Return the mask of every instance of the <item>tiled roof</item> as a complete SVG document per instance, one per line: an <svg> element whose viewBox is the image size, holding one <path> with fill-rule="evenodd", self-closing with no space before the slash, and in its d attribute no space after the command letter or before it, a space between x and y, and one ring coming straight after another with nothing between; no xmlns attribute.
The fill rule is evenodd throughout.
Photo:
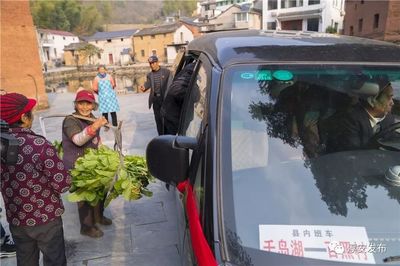
<svg viewBox="0 0 400 266"><path fill-rule="evenodd" d="M38 29L39 34L40 33L44 33L56 35L67 36L69 36L78 37L72 33L65 31L56 30L46 29Z"/></svg>
<svg viewBox="0 0 400 266"><path fill-rule="evenodd" d="M253 6L252 5L251 3L248 3L240 5L240 12L235 12L238 13L261 13L262 9L258 9Z"/></svg>
<svg viewBox="0 0 400 266"><path fill-rule="evenodd" d="M259 11L261 11L262 13L263 1L257 0L256 0L254 3L253 9Z"/></svg>
<svg viewBox="0 0 400 266"><path fill-rule="evenodd" d="M120 54L122 55L129 54L130 54L131 50L131 48L123 48L123 49Z"/></svg>
<svg viewBox="0 0 400 266"><path fill-rule="evenodd" d="M134 35L138 30L136 29L132 29L128 30L113 31L103 32L96 32L94 35L83 38L88 41L103 40L118 38L126 37L130 37Z"/></svg>
<svg viewBox="0 0 400 266"><path fill-rule="evenodd" d="M172 24L168 24L156 26L149 28L145 28L136 33L135 36L139 36L152 35L168 33L174 32L182 25L179 23L174 23Z"/></svg>
<svg viewBox="0 0 400 266"><path fill-rule="evenodd" d="M87 42L82 42L82 41L78 43L72 43L64 47L64 51L72 51L77 50L81 48L82 48L88 44Z"/></svg>
<svg viewBox="0 0 400 266"><path fill-rule="evenodd" d="M199 19L197 18L190 18L186 17L182 17L178 20L181 21L183 23L194 26L200 26L203 24L195 21Z"/></svg>
<svg viewBox="0 0 400 266"><path fill-rule="evenodd" d="M250 3L245 3L247 4L242 4L240 7L242 12L249 12L251 8L252 4Z"/></svg>

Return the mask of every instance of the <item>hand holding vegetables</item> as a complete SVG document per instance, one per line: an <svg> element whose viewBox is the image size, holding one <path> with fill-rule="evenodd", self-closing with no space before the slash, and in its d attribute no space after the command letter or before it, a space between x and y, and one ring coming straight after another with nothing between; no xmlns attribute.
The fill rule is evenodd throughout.
<svg viewBox="0 0 400 266"><path fill-rule="evenodd" d="M105 117L101 116L102 117L97 118L93 123L91 126L94 131L96 131L108 123L107 119Z"/></svg>

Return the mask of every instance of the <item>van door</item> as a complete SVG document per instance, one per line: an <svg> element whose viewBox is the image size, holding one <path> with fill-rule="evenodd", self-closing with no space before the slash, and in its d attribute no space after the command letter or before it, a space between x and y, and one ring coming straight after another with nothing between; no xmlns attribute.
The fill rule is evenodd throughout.
<svg viewBox="0 0 400 266"><path fill-rule="evenodd" d="M202 227L200 230L210 226L204 226L211 221L205 219L205 208L213 208L205 205L205 195L208 194L206 190L212 188L206 187L206 170L208 134L208 100L211 81L211 64L203 61L197 61L196 65L185 101L180 123L179 135L196 138L199 145L196 150L190 151L189 160L190 160L189 181L193 188L193 192L195 197L196 205ZM179 229L181 234L180 245L182 252L182 265L193 265L193 261L197 261L193 254L193 248L191 241L189 230L187 213L184 212L180 213L186 219L179 219L187 223L181 223ZM181 206L179 206L180 211L186 208L184 201L180 201ZM209 242L207 244L213 241L206 237Z"/></svg>

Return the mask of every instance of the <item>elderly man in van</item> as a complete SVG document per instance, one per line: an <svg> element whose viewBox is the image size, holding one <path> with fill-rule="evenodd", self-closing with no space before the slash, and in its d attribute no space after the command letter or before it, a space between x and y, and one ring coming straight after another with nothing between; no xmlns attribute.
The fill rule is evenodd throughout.
<svg viewBox="0 0 400 266"><path fill-rule="evenodd" d="M376 94L365 98L361 98L359 103L343 115L334 128L336 132L331 132L331 136L327 146L327 151L338 151L362 149L367 149L373 147L374 136L378 133L387 128L395 122L394 115L390 113L394 104L393 97L394 91L391 82L386 82L383 86L379 86L377 83L365 82L363 87L368 89L369 93L374 90L376 90Z"/></svg>

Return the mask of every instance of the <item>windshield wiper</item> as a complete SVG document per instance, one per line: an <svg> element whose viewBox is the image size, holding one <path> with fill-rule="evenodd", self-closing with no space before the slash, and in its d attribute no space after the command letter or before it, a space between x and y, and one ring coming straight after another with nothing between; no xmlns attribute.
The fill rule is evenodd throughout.
<svg viewBox="0 0 400 266"><path fill-rule="evenodd" d="M400 256L389 256L391 257L384 258L383 261L384 263L399 262L400 260Z"/></svg>

